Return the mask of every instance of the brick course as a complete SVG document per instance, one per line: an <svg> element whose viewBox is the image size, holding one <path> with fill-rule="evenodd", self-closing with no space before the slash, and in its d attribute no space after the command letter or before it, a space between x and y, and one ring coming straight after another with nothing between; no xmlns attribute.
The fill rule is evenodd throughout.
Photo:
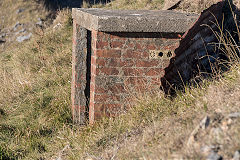
<svg viewBox="0 0 240 160"><path fill-rule="evenodd" d="M129 94L129 87L137 91L142 90L147 91L145 86L150 85L149 91L153 89L159 89L161 84L160 80L164 73L164 69L168 64L164 62L172 57L165 58L149 59L149 50L164 50L165 44L170 48L176 48L178 44L178 37L170 36L171 38L161 36L160 34L152 33L144 34L146 33L117 33L92 31L92 49L93 53L91 57L91 72L90 103L89 107L90 111L95 113L90 113L90 123L104 115L117 115L120 110L126 105L125 101L128 100Z"/></svg>

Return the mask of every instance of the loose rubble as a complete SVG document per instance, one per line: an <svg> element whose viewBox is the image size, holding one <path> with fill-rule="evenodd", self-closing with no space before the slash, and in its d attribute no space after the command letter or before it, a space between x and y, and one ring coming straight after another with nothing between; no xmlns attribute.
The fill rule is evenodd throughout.
<svg viewBox="0 0 240 160"><path fill-rule="evenodd" d="M15 31L19 28L18 27L22 25L20 22L16 22L16 23L13 28L13 31Z"/></svg>
<svg viewBox="0 0 240 160"><path fill-rule="evenodd" d="M26 33L26 29L24 28L15 33L17 35L21 33Z"/></svg>
<svg viewBox="0 0 240 160"><path fill-rule="evenodd" d="M17 14L21 13L26 9L21 8L16 11Z"/></svg>
<svg viewBox="0 0 240 160"><path fill-rule="evenodd" d="M43 26L43 22L41 18L36 19L39 21L35 24L38 26L42 27Z"/></svg>
<svg viewBox="0 0 240 160"><path fill-rule="evenodd" d="M240 117L240 112L234 112L226 115L218 114L217 114L210 116L205 116L195 128L190 135L188 140L186 144L189 150L192 150L193 152L197 152L206 159L209 160L220 160L225 159L227 155L223 154L226 146L226 141L228 141L232 138L228 136L228 134L229 130L232 126L237 124L238 121L239 123ZM236 152L232 154L232 160L240 160L240 150L237 150Z"/></svg>
<svg viewBox="0 0 240 160"><path fill-rule="evenodd" d="M207 116L204 118L203 119L200 123L193 131L191 134L189 139L188 140L187 146L189 146L193 145L196 139L196 135L198 134L200 129L203 129L204 130L209 126L210 122L210 118Z"/></svg>
<svg viewBox="0 0 240 160"><path fill-rule="evenodd" d="M208 155L207 160L222 160L222 157L215 152L212 152Z"/></svg>
<svg viewBox="0 0 240 160"><path fill-rule="evenodd" d="M240 151L236 151L234 155L233 160L240 160Z"/></svg>
<svg viewBox="0 0 240 160"><path fill-rule="evenodd" d="M32 34L33 33L29 33L28 35L16 37L18 38L16 39L18 42L22 42L26 40L29 40L31 38Z"/></svg>

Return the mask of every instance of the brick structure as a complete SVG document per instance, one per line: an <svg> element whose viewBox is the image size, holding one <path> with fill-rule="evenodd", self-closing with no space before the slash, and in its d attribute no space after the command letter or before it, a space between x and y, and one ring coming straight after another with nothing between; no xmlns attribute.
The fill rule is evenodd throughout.
<svg viewBox="0 0 240 160"><path fill-rule="evenodd" d="M72 84L72 104L73 118L76 123L84 124L88 121L92 124L94 120L98 119L102 116L114 116L127 107L130 101L129 98L133 92L145 92L159 90L161 83L161 78L165 75L164 70L169 64L169 60L174 55L174 51L177 47L181 36L197 18L197 15L184 14L171 11L120 11L96 9L73 9L73 19L74 23L72 69L73 73Z"/></svg>

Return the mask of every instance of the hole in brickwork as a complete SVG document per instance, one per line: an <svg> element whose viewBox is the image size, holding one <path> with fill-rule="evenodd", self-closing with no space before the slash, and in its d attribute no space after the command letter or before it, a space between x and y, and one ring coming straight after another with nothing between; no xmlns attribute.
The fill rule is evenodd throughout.
<svg viewBox="0 0 240 160"><path fill-rule="evenodd" d="M163 52L159 52L158 55L159 57L163 57L164 53L163 55Z"/></svg>
<svg viewBox="0 0 240 160"><path fill-rule="evenodd" d="M171 57L172 56L172 52L170 50L167 54L167 57Z"/></svg>
<svg viewBox="0 0 240 160"><path fill-rule="evenodd" d="M150 50L149 55L149 59L168 59L172 57L174 52L175 51L165 50Z"/></svg>

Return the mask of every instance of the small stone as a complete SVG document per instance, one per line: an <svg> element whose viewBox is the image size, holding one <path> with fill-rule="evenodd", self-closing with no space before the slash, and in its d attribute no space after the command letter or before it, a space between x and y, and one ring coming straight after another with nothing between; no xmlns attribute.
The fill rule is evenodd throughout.
<svg viewBox="0 0 240 160"><path fill-rule="evenodd" d="M240 160L240 151L236 151L233 157L233 160Z"/></svg>
<svg viewBox="0 0 240 160"><path fill-rule="evenodd" d="M26 29L24 28L15 33L16 35L22 33L26 32Z"/></svg>
<svg viewBox="0 0 240 160"><path fill-rule="evenodd" d="M61 159L63 158L59 157L55 160L63 160Z"/></svg>
<svg viewBox="0 0 240 160"><path fill-rule="evenodd" d="M62 27L62 25L63 24L60 23L56 24L53 28L53 29L57 29Z"/></svg>
<svg viewBox="0 0 240 160"><path fill-rule="evenodd" d="M240 112L234 112L236 113L232 113L228 115L228 118L232 118L232 119L236 118L240 118Z"/></svg>
<svg viewBox="0 0 240 160"><path fill-rule="evenodd" d="M41 26L43 26L43 22L41 18L38 18L38 23L37 21L36 25Z"/></svg>
<svg viewBox="0 0 240 160"><path fill-rule="evenodd" d="M210 133L214 139L215 139L219 142L223 140L222 137L224 133L222 129L218 127L216 128L212 128L210 132Z"/></svg>
<svg viewBox="0 0 240 160"><path fill-rule="evenodd" d="M164 8L163 6L162 10L167 10L173 8L173 7L178 5L184 0L167 0L169 1L164 1Z"/></svg>
<svg viewBox="0 0 240 160"><path fill-rule="evenodd" d="M206 159L207 160L222 160L222 157L215 152L211 152Z"/></svg>
<svg viewBox="0 0 240 160"><path fill-rule="evenodd" d="M0 39L2 39L6 37L6 33L2 33L1 35L0 33Z"/></svg>
<svg viewBox="0 0 240 160"><path fill-rule="evenodd" d="M225 131L228 130L228 122L227 121L223 121L222 124L221 128L223 128L221 129Z"/></svg>
<svg viewBox="0 0 240 160"><path fill-rule="evenodd" d="M13 30L16 31L18 27L22 25L22 24L18 22L14 25Z"/></svg>
<svg viewBox="0 0 240 160"><path fill-rule="evenodd" d="M200 123L200 128L205 129L209 126L210 122L210 119L207 115Z"/></svg>
<svg viewBox="0 0 240 160"><path fill-rule="evenodd" d="M29 33L28 35L16 37L18 38L16 39L18 42L22 42L26 40L29 40L31 38L32 34L33 33Z"/></svg>
<svg viewBox="0 0 240 160"><path fill-rule="evenodd" d="M180 154L174 153L171 155L171 159L174 160L183 160L184 159L182 155Z"/></svg>
<svg viewBox="0 0 240 160"><path fill-rule="evenodd" d="M192 132L188 140L187 144L189 147L194 144L194 143L196 140L196 138L195 138L198 133L200 129L205 129L209 126L210 122L210 119L207 115L200 123L200 124L196 126L196 127Z"/></svg>
<svg viewBox="0 0 240 160"><path fill-rule="evenodd" d="M232 119L228 119L228 122L227 120L228 125L231 125L233 121Z"/></svg>
<svg viewBox="0 0 240 160"><path fill-rule="evenodd" d="M216 151L218 148L218 147L211 145L209 146L204 146L200 148L200 151L203 153L201 154L207 155L212 152Z"/></svg>
<svg viewBox="0 0 240 160"><path fill-rule="evenodd" d="M2 33L1 35L0 33L0 43L4 43L6 41L4 39L6 35L6 33Z"/></svg>
<svg viewBox="0 0 240 160"><path fill-rule="evenodd" d="M16 13L18 14L24 11L24 10L26 10L21 8L17 10Z"/></svg>

